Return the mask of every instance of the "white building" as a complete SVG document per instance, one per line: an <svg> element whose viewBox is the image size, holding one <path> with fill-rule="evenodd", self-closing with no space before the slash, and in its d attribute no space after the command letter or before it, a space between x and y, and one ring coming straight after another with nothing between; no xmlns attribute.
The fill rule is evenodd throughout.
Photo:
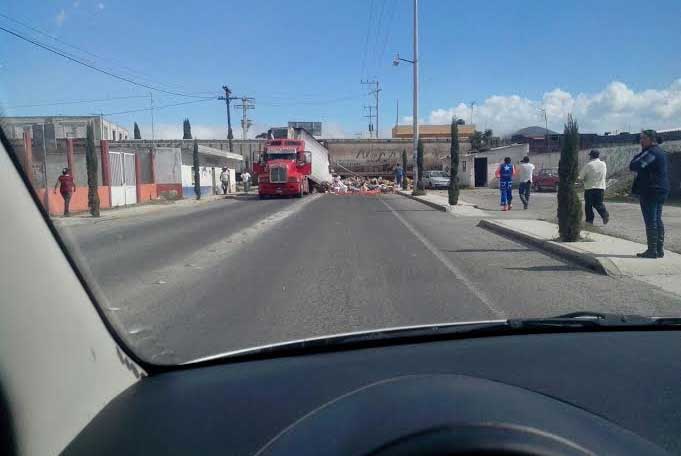
<svg viewBox="0 0 681 456"><path fill-rule="evenodd" d="M22 139L24 130L30 131L32 137L39 137L42 133L42 129L44 124L46 136L51 139L59 139L72 138L77 139L86 137L86 126L92 122L94 126L95 140L105 139L116 141L129 139L129 133L127 129L99 116L22 116L18 117L0 117L0 122L8 138ZM41 132L36 132L37 128Z"/></svg>

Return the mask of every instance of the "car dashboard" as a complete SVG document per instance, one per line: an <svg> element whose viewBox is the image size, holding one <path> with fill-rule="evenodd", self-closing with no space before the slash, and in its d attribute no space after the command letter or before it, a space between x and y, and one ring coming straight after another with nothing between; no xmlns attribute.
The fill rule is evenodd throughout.
<svg viewBox="0 0 681 456"><path fill-rule="evenodd" d="M479 454L632 455L681 454L681 333L674 331L607 331L499 336L411 343L240 361L228 361L154 374L133 385L108 404L65 450L66 455L173 454L219 454L242 455L317 454Z"/></svg>

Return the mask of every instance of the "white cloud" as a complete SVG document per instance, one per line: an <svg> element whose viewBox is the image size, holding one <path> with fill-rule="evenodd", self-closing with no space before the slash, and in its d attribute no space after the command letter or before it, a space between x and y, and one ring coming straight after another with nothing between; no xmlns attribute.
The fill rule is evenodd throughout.
<svg viewBox="0 0 681 456"><path fill-rule="evenodd" d="M322 137L327 138L347 138L351 137L341 124L336 122L324 122L322 125Z"/></svg>
<svg viewBox="0 0 681 456"><path fill-rule="evenodd" d="M64 9L62 9L55 17L55 21L58 27L61 27L64 22L66 18L66 13Z"/></svg>
<svg viewBox="0 0 681 456"><path fill-rule="evenodd" d="M100 10L103 10L105 7L104 3L100 2L97 4L97 8Z"/></svg>
<svg viewBox="0 0 681 456"><path fill-rule="evenodd" d="M550 129L561 131L568 114L572 113L579 122L581 131L602 133L606 131L622 130L637 131L643 128L663 129L681 127L681 79L677 79L664 89L649 89L636 92L620 81L612 81L600 92L590 94L582 93L575 95L557 88L545 93L541 99L533 100L515 95L493 95L474 107L474 123L480 128L492 128L498 134L508 134L520 128L532 125L543 126L544 120L539 108L546 108ZM450 122L453 115L468 121L470 117L470 105L462 103L454 107L434 110L429 115L429 123L441 124Z"/></svg>

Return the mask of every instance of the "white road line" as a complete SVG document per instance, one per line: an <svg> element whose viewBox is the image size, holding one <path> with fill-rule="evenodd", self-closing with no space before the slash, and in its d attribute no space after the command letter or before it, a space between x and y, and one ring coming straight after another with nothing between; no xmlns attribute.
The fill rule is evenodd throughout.
<svg viewBox="0 0 681 456"><path fill-rule="evenodd" d="M491 299L470 280L465 275L456 265L451 262L449 258L445 255L427 239L420 233L382 198L381 201L393 214L420 242L460 281L492 312L498 316L503 317L505 313L498 309Z"/></svg>

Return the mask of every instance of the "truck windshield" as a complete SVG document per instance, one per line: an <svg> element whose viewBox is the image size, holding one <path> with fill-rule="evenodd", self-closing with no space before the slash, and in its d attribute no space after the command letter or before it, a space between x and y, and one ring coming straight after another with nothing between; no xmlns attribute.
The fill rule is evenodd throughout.
<svg viewBox="0 0 681 456"><path fill-rule="evenodd" d="M271 152L265 155L265 159L266 161L279 159L290 160L294 160L297 158L296 153L271 153Z"/></svg>

